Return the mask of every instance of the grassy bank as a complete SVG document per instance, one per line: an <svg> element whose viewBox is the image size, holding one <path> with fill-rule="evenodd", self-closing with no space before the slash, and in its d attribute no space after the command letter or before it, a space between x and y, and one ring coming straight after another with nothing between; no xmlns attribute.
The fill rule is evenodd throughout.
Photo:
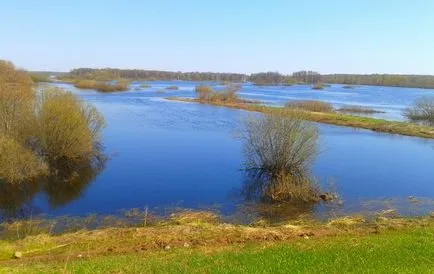
<svg viewBox="0 0 434 274"><path fill-rule="evenodd" d="M220 223L212 215L205 213L190 213L175 216L163 223L150 227L108 229L91 231L84 231L56 236L43 235L31 236L19 241L0 242L0 270L4 273L107 273L113 271L117 273L260 273L317 272L406 272L425 273L434 267L434 218L406 219L380 217L368 222L360 218L345 218L332 220L326 223L308 223L296 222L267 227L255 226L243 226ZM18 250L23 254L22 259L11 259L13 253Z"/></svg>
<svg viewBox="0 0 434 274"><path fill-rule="evenodd" d="M418 137L427 138L434 138L434 128L405 122L391 121L379 119L355 116L332 112L328 113L297 110L299 114L303 114L303 119L315 122L334 125L372 130L372 131ZM194 102L208 104L216 106L220 106L249 111L259 112L267 114L287 115L291 115L294 110L277 107L271 107L254 104L250 104L234 102L210 101L205 101L196 99L182 98L166 98L175 101Z"/></svg>

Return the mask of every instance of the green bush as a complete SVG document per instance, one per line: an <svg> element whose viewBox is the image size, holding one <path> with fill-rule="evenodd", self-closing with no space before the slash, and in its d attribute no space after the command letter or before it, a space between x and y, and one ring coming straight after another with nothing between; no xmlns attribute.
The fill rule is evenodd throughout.
<svg viewBox="0 0 434 274"><path fill-rule="evenodd" d="M104 124L103 118L95 108L81 101L73 94L57 90L46 90L41 96L39 103L38 122L38 141L40 146L46 157L51 160L66 159L70 161L81 160L94 154L95 142L99 142L99 134Z"/></svg>
<svg viewBox="0 0 434 274"><path fill-rule="evenodd" d="M16 70L11 63L0 61L0 181L16 183L52 172L59 162L63 164L72 165L76 162L82 162L99 156L100 134L104 124L104 119L94 107L83 102L74 95L59 89L43 90L37 95L32 88L32 80L23 72Z"/></svg>

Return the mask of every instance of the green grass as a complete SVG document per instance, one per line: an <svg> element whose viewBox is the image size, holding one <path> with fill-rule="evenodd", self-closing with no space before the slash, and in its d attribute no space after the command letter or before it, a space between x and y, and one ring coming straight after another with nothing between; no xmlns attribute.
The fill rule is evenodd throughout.
<svg viewBox="0 0 434 274"><path fill-rule="evenodd" d="M300 238L291 242L272 244L231 245L225 248L215 249L211 248L205 249L175 248L169 251L141 251L116 255L86 255L86 250L83 246L83 259L65 258L60 261L19 261L15 264L4 266L0 273L433 273L434 267L434 227L422 228L417 228L400 230L362 236L352 235L318 238L312 237L308 239Z"/></svg>
<svg viewBox="0 0 434 274"><path fill-rule="evenodd" d="M423 126L412 123L406 122L390 121L382 119L356 116L345 114L332 112L328 113L308 111L299 110L297 115L303 115L303 119L310 121L327 124L372 130L372 131L418 137L434 139L434 127ZM290 109L278 107L270 107L257 104L251 104L239 102L212 101L184 98L173 98L166 98L170 100L189 102L195 102L231 108L276 115L293 115Z"/></svg>

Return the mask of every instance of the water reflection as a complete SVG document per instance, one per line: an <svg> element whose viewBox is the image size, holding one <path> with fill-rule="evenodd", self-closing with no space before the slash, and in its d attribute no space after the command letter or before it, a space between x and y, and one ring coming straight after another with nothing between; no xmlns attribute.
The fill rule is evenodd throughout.
<svg viewBox="0 0 434 274"><path fill-rule="evenodd" d="M69 164L58 164L55 168L56 171L50 175L39 178L33 181L18 183L20 184L11 184L0 181L0 220L19 219L28 218L40 212L32 205L32 201L38 194L42 193L46 195L50 208L53 209L63 206L79 198L85 190L95 179L99 173L103 170L108 159L105 155L99 154L97 157L79 162L72 166Z"/></svg>

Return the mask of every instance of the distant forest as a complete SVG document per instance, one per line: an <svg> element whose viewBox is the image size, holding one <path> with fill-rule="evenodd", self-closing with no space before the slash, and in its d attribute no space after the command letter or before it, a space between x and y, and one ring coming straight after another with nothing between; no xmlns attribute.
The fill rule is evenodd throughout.
<svg viewBox="0 0 434 274"><path fill-rule="evenodd" d="M109 80L122 78L132 80L175 80L198 81L203 81L244 82L248 81L248 76L244 74L230 73L195 72L175 72L165 71L149 70L127 69L116 69L110 68L102 69L80 68L71 70L66 77L78 78L80 79L103 80Z"/></svg>
<svg viewBox="0 0 434 274"><path fill-rule="evenodd" d="M382 74L357 75L355 74L331 74L329 75L322 75L321 77L323 82L333 84L361 85L369 85L386 86L403 87L426 88L434 88L434 76L430 75L404 75Z"/></svg>
<svg viewBox="0 0 434 274"><path fill-rule="evenodd" d="M267 72L255 73L250 75L237 73L192 72L177 72L150 70L126 69L118 69L108 68L102 69L81 68L72 70L67 74L60 77L61 78L86 79L103 81L117 79L142 80L176 80L199 81L232 82L252 82L257 85L277 85L310 84L325 83L334 84L357 85L369 85L424 88L434 88L434 76L428 75L404 75L382 74L329 74L323 75L314 71L301 71L295 72L291 75L286 75L275 72Z"/></svg>

